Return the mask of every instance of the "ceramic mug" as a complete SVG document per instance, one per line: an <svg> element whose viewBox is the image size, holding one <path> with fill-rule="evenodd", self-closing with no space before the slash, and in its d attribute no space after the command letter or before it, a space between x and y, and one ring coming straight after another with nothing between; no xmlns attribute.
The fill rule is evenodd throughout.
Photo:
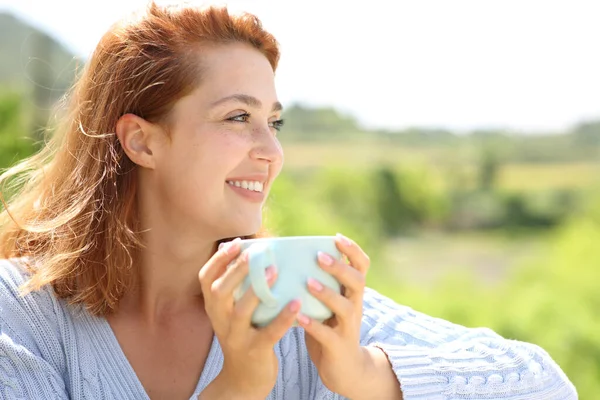
<svg viewBox="0 0 600 400"><path fill-rule="evenodd" d="M339 260L342 256L335 244L335 236L297 236L293 237L282 237L250 239L240 241L242 251L248 252L249 274L235 292L234 297L237 301L251 285L260 302L253 314L252 319L253 324L257 326L265 326L275 318L293 300L298 298L301 302L301 308L300 312L311 318L322 322L333 315L332 311L309 293L307 286L307 278L313 278L335 291L340 292L341 286L338 281L319 266L317 259L317 255L319 251L326 253ZM269 287L266 275L266 268L272 265L277 268L277 278L273 285Z"/></svg>

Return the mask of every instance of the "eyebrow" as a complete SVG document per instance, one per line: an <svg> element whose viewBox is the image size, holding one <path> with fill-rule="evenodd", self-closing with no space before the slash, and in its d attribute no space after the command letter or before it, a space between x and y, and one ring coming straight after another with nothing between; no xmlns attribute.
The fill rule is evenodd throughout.
<svg viewBox="0 0 600 400"><path fill-rule="evenodd" d="M262 108L262 102L256 98L252 96L243 94L235 94L233 95L227 96L216 101L211 104L211 108L215 107L224 103L231 101L235 101L240 102L252 107L257 108ZM272 112L281 111L283 108L280 102L273 103Z"/></svg>

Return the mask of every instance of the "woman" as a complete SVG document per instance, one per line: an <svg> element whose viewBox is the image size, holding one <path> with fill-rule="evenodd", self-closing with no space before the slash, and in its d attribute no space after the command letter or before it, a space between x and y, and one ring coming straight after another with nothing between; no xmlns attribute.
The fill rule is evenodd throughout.
<svg viewBox="0 0 600 400"><path fill-rule="evenodd" d="M332 262L328 255L320 255L320 266L337 277L346 288L344 296L323 289L318 282L308 282L311 292L335 311L336 316L323 325L298 313L301 304L294 300L269 327L253 329L249 319L258 302L251 290L236 304L231 294L247 273L247 261L234 237L251 237L260 231L262 207L284 158L276 134L282 123L273 79L280 53L275 40L252 15L230 16L226 9L162 8L151 4L143 15L114 25L101 40L73 92L65 127L41 153L8 171L1 180L23 185L2 214L0 285L0 397L4 399L327 399L576 399L575 389L549 355L534 345L506 340L486 329L469 329L415 312L363 287L370 259L354 242L340 235L336 243L351 263ZM270 270L271 283L277 279L276 266Z"/></svg>

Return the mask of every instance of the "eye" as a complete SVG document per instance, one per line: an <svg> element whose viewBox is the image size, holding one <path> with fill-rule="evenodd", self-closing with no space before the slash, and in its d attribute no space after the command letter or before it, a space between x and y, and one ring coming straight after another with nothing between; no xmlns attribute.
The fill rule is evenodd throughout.
<svg viewBox="0 0 600 400"><path fill-rule="evenodd" d="M277 120L269 122L269 126L275 129L276 131L280 131L283 126L285 121L282 119L278 119L280 120Z"/></svg>
<svg viewBox="0 0 600 400"><path fill-rule="evenodd" d="M226 119L229 121L246 123L250 117L250 114L248 113L244 113L237 115Z"/></svg>

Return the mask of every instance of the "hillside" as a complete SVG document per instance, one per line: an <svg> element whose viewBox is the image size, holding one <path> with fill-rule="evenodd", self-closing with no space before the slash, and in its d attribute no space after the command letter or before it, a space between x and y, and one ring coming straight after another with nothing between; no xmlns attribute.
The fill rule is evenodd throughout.
<svg viewBox="0 0 600 400"><path fill-rule="evenodd" d="M78 62L72 53L56 40L45 33L10 14L0 12L0 86L8 87L14 90L28 92L34 94L36 100L35 105L43 106L60 97L73 81L76 67Z"/></svg>

